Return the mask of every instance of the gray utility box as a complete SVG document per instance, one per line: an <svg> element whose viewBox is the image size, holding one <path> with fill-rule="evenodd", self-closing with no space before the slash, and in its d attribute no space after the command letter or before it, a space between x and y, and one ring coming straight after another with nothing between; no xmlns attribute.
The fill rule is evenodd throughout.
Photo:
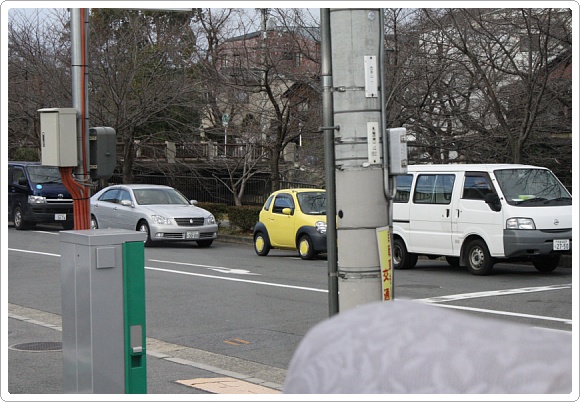
<svg viewBox="0 0 580 402"><path fill-rule="evenodd" d="M117 162L116 157L116 131L110 127L93 127L89 129L90 166L90 174L93 179L108 178L113 174Z"/></svg>
<svg viewBox="0 0 580 402"><path fill-rule="evenodd" d="M128 295L125 295L123 265L127 258L127 244L141 246L146 238L145 233L118 229L91 229L91 230L60 231L61 248L62 324L63 364L63 389L65 393L127 393L126 368L127 354L131 353L126 346L126 311ZM144 291L136 305L129 307L144 310ZM132 261L140 261L144 273L144 257L137 255L133 257L129 255ZM139 353L145 353L145 346L141 340L146 338L143 332L143 338L135 340L142 347Z"/></svg>

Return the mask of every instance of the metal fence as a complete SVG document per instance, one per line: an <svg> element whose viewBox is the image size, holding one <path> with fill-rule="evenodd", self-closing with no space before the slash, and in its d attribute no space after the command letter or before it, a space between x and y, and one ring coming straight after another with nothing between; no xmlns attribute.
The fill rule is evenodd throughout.
<svg viewBox="0 0 580 402"><path fill-rule="evenodd" d="M233 194L223 182L214 177L201 177L181 176L159 175L134 175L134 183L167 185L175 188L181 192L189 199L193 199L199 202L226 203L228 206L235 205ZM246 182L244 194L241 201L243 205L262 205L270 194L270 182L266 179L250 179ZM298 182L283 181L279 184L281 188L315 188L316 186L308 183ZM109 180L109 184L117 184L122 183L122 175L113 175Z"/></svg>

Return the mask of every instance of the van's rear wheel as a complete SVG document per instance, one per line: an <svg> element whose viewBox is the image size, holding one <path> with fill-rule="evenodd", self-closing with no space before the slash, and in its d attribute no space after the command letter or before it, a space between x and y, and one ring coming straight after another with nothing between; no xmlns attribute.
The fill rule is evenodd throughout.
<svg viewBox="0 0 580 402"><path fill-rule="evenodd" d="M418 255L413 253L408 253L407 249L403 240L399 238L395 238L393 242L393 246L392 250L393 254L393 258L392 260L394 269L409 269L413 268L416 264L418 259Z"/></svg>
<svg viewBox="0 0 580 402"><path fill-rule="evenodd" d="M467 262L467 268L472 274L480 276L488 275L492 272L494 261L489 252L488 248L483 240L477 239L469 243L466 250Z"/></svg>

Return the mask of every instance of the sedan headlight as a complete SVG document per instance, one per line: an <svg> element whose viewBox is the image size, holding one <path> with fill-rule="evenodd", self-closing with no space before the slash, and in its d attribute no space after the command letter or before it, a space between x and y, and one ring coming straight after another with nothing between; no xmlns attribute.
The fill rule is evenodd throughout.
<svg viewBox="0 0 580 402"><path fill-rule="evenodd" d="M28 197L28 203L33 204L42 204L46 203L46 197L42 196L30 195Z"/></svg>
<svg viewBox="0 0 580 402"><path fill-rule="evenodd" d="M216 223L215 218L211 213L208 217L206 217L205 221L207 225L212 225Z"/></svg>
<svg viewBox="0 0 580 402"><path fill-rule="evenodd" d="M151 218L152 222L156 224L167 225L172 225L172 223L171 219L160 215L152 215Z"/></svg>
<svg viewBox="0 0 580 402"><path fill-rule="evenodd" d="M316 231L322 234L325 234L327 229L327 225L326 222L321 221L317 221L315 225L315 227Z"/></svg>
<svg viewBox="0 0 580 402"><path fill-rule="evenodd" d="M511 218L506 221L506 228L508 229L531 230L535 230L536 228L533 219L529 218Z"/></svg>

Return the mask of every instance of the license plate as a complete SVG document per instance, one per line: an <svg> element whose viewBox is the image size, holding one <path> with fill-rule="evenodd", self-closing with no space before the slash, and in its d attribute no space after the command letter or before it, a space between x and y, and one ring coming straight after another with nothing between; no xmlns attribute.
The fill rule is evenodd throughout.
<svg viewBox="0 0 580 402"><path fill-rule="evenodd" d="M553 243L553 250L557 250L561 251L564 250L568 250L570 249L569 240L567 239L560 239L558 240L554 240Z"/></svg>
<svg viewBox="0 0 580 402"><path fill-rule="evenodd" d="M197 231L186 231L186 239L195 239L199 238L199 232Z"/></svg>
<svg viewBox="0 0 580 402"><path fill-rule="evenodd" d="M56 222L57 221L62 221L66 220L66 214L55 214L54 218Z"/></svg>

